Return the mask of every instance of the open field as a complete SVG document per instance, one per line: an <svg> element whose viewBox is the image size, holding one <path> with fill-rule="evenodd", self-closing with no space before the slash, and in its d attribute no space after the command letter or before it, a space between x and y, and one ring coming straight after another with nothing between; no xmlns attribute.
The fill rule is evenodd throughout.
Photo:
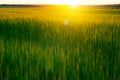
<svg viewBox="0 0 120 80"><path fill-rule="evenodd" d="M39 7L41 8L35 7L30 7L23 8L25 7L17 8L13 7L11 8L0 8L0 80L120 80L120 9L104 8L97 8L79 7L75 8L67 7Z"/></svg>

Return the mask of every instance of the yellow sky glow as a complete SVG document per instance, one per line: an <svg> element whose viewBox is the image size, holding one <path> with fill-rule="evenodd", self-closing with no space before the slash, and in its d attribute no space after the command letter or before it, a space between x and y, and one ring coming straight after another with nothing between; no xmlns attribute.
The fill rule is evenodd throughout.
<svg viewBox="0 0 120 80"><path fill-rule="evenodd" d="M120 0L0 0L0 4L120 4Z"/></svg>

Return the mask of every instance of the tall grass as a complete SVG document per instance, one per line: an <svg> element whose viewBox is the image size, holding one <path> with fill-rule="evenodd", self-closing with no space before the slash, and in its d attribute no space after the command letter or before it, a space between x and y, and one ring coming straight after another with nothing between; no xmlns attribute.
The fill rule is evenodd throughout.
<svg viewBox="0 0 120 80"><path fill-rule="evenodd" d="M120 32L120 20L119 9L89 9L81 10L79 9L66 11L62 9L60 10L56 9L38 8L0 8L0 15L0 79L3 80L119 80L120 78L120 36L119 38ZM68 25L64 25L64 20L66 20L70 23Z"/></svg>

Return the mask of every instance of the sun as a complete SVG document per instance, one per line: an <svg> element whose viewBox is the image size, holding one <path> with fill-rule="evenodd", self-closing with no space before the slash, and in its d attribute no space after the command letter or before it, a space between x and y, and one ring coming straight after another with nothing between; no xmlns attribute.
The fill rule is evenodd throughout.
<svg viewBox="0 0 120 80"><path fill-rule="evenodd" d="M70 5L72 7L76 7L78 4L79 3L78 0L48 0L49 3L54 4L63 4Z"/></svg>
<svg viewBox="0 0 120 80"><path fill-rule="evenodd" d="M75 7L77 7L78 3L76 2L71 2L69 5L74 8Z"/></svg>

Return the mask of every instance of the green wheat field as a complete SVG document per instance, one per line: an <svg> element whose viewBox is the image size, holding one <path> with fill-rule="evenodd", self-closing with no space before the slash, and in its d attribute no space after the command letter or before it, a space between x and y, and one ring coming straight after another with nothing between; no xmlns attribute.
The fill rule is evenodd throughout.
<svg viewBox="0 0 120 80"><path fill-rule="evenodd" d="M73 8L69 7L54 7L45 6L41 7L1 7L0 10L0 80L120 80L120 9L108 7L109 8L80 7Z"/></svg>

